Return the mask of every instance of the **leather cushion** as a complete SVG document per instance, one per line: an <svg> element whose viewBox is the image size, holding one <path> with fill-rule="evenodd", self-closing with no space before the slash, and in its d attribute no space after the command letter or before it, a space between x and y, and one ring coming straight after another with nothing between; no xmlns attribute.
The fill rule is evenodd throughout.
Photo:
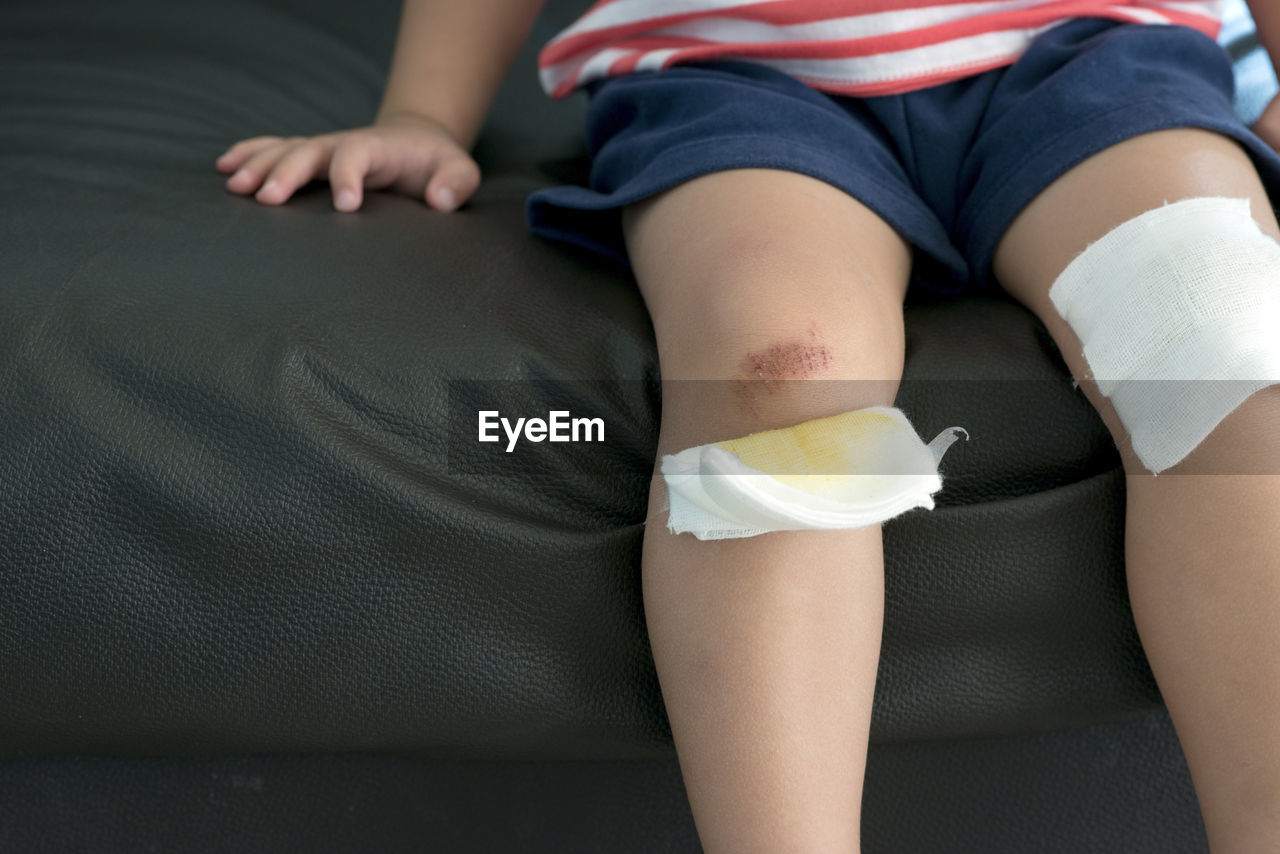
<svg viewBox="0 0 1280 854"><path fill-rule="evenodd" d="M371 192L360 215L336 214L322 182L277 209L226 193L212 160L232 141L257 134L303 135L367 123L375 110L395 25L395 4L23 0L0 7L0 351L0 755L412 749L440 756L642 757L667 753L671 743L644 628L638 557L661 400L652 331L633 283L614 266L527 235L522 202L530 190L581 172L580 103L545 101L532 78L535 45L573 16L575 4L551 3L475 150L487 180L466 210L447 216L407 198ZM1070 380L1042 325L1005 297L910 304L907 372L899 402L926 436L957 423L973 437L947 454L939 506L886 524L887 615L872 735L876 742L1051 729L1131 714L1159 702L1128 612L1121 560L1123 477L1103 425ZM526 414L563 399L609 425L606 446L534 445L507 469L476 453L466 407L487 396Z"/></svg>

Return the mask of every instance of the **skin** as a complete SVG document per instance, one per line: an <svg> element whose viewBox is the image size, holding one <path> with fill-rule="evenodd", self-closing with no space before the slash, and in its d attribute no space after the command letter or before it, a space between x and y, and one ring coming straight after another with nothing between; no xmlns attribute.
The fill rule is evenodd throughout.
<svg viewBox="0 0 1280 854"><path fill-rule="evenodd" d="M1280 68L1280 5L1271 0L1247 0L1260 42L1275 66ZM1280 95L1270 101L1264 112L1252 127L1253 131L1274 149L1280 150Z"/></svg>
<svg viewBox="0 0 1280 854"><path fill-rule="evenodd" d="M666 529L665 484L655 472L642 553L642 583L647 628L684 781L702 845L706 852L858 852L861 800L884 608L883 550L880 525L845 531L774 532L747 539L704 541ZM626 208L622 218L628 251L655 328L663 379L663 412L657 461L684 448L894 401L906 353L902 308L911 261L907 244L862 203L814 178L780 170L746 169L711 173ZM693 233L686 226L691 220L706 224Z"/></svg>
<svg viewBox="0 0 1280 854"><path fill-rule="evenodd" d="M747 353L738 367L738 378L733 387L739 405L746 411L758 416L762 416L767 398L784 392L798 380L822 376L824 371L830 368L833 356L831 347L820 340L816 323L802 334L791 340L775 342L767 347Z"/></svg>
<svg viewBox="0 0 1280 854"><path fill-rule="evenodd" d="M214 162L217 170L229 176L225 189L269 205L282 205L300 188L316 178L329 180L337 211L356 211L362 206L365 189L388 189L423 200L429 207L442 211L454 211L476 192L482 174L470 152L495 95L544 4L544 0L405 0L387 84L377 115L372 125L309 137L258 136L236 142Z"/></svg>
<svg viewBox="0 0 1280 854"><path fill-rule="evenodd" d="M1134 459L1122 426L1090 380L1076 339L1047 301L1047 287L1074 253L1130 215L1185 195L1248 195L1263 231L1276 236L1276 225L1248 159L1235 144L1207 132L1184 129L1140 136L1090 158L1046 188L1012 224L996 256L996 274L1007 289L1043 321L1118 443L1128 476L1126 555L1135 620L1186 753L1215 854L1280 848L1280 728L1266 710L1280 707L1280 634L1273 628L1280 595L1280 528L1271 509L1280 505L1277 477L1233 477L1214 473L1280 456L1270 429L1280 412L1273 388L1261 391L1228 418L1174 473L1152 479ZM705 851L857 851L862 785L883 614L883 561L880 526L836 532L781 532L743 540L703 542L666 531L662 478L654 477L642 565L645 615L682 772ZM638 282L654 322L665 385L659 454L892 400L902 373L902 308L911 256L903 239L861 204L815 178L762 168L705 175L625 209L624 230ZM310 137L261 136L238 141L215 161L229 192L278 206L312 180L329 180L337 211L357 211L367 189L384 189L422 199L434 211L455 211L474 194L483 176L470 152L496 91L543 5L542 0L406 0L384 99L371 125ZM1273 59L1280 57L1280 8L1270 0L1251 0L1260 40ZM1276 98L1252 129L1271 146L1280 149L1280 104ZM716 223L693 234L687 222Z"/></svg>
<svg viewBox="0 0 1280 854"><path fill-rule="evenodd" d="M1138 461L1116 412L1092 379L1079 339L1052 306L1047 291L1068 262L1091 242L1124 221L1165 203L1198 196L1248 197L1253 217L1264 234L1280 241L1280 228L1251 159L1234 140L1202 129L1180 128L1130 138L1084 161L1044 189L1012 223L997 250L993 270L1005 289L1043 320L1077 381L1112 433L1126 470L1125 558L1130 599L1141 640L1182 745L1199 800L1213 854L1280 851L1280 713L1280 509L1280 441L1274 427L1280 420L1280 386L1261 389L1233 412L1183 461L1155 477Z"/></svg>

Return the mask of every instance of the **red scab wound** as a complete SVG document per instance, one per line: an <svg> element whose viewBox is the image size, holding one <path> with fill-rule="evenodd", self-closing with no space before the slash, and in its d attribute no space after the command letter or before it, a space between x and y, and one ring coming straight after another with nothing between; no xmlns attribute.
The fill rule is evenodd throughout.
<svg viewBox="0 0 1280 854"><path fill-rule="evenodd" d="M735 383L737 396L744 409L760 419L764 414L760 406L763 396L772 396L790 385L791 381L804 380L829 368L833 360L831 349L820 342L816 330L810 329L807 340L794 340L776 343L761 350L747 353L741 364L739 377Z"/></svg>
<svg viewBox="0 0 1280 854"><path fill-rule="evenodd" d="M801 342L787 342L772 345L765 350L748 353L744 362L744 372L747 378L766 380L802 379L829 367L832 359L830 348L819 343Z"/></svg>

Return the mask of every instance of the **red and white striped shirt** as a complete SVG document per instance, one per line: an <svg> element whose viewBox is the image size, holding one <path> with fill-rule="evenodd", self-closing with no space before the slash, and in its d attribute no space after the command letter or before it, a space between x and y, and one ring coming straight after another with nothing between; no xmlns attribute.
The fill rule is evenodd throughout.
<svg viewBox="0 0 1280 854"><path fill-rule="evenodd" d="M817 89L838 94L865 97L894 94L944 83L1015 62L1037 35L1069 18L1099 17L1137 23L1191 26L1215 39L1221 26L1221 0L882 0L597 0L580 18L549 41L539 54L540 81L546 94L562 99L591 80L638 71L662 69L682 62L734 59L752 60L785 72Z"/></svg>

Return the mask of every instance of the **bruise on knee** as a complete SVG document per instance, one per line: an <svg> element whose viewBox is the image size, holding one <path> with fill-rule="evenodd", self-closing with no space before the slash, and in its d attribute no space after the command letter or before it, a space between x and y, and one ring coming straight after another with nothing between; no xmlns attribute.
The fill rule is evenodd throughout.
<svg viewBox="0 0 1280 854"><path fill-rule="evenodd" d="M828 367L831 361L831 349L824 344L800 341L773 344L765 350L748 353L744 360L744 371L750 378L768 381L784 379L804 379Z"/></svg>
<svg viewBox="0 0 1280 854"><path fill-rule="evenodd" d="M820 338L815 325L811 325L807 332L774 342L762 348L752 350L745 354L738 368L738 376L734 383L734 395L744 410L759 418L763 417L767 402L798 381L817 377L829 370L833 361L832 349Z"/></svg>

